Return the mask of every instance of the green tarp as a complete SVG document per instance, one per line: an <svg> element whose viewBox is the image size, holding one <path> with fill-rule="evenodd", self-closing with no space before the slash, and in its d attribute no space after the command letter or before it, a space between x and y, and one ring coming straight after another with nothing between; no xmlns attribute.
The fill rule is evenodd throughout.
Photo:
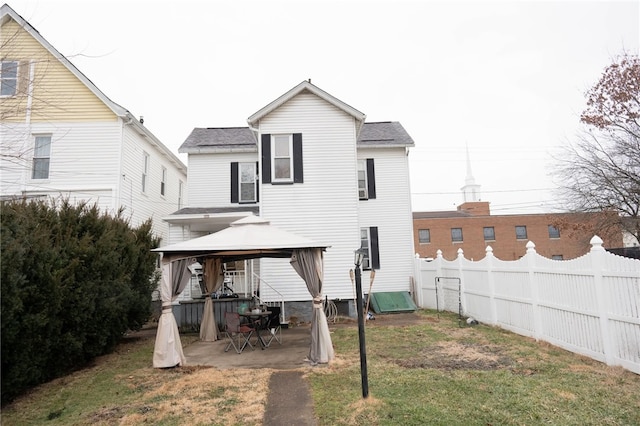
<svg viewBox="0 0 640 426"><path fill-rule="evenodd" d="M371 294L370 307L375 313L409 312L417 311L417 307L413 301L408 291L401 291L397 292L377 292Z"/></svg>

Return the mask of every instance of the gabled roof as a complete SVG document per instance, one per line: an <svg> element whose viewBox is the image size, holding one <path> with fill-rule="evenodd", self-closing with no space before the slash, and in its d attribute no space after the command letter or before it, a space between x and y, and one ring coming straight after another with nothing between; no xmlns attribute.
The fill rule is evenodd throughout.
<svg viewBox="0 0 640 426"><path fill-rule="evenodd" d="M238 152L257 152L256 140L251 130L247 127L234 127L230 128L194 128L183 144L179 148L179 153L198 153L221 152L227 152L231 151Z"/></svg>
<svg viewBox="0 0 640 426"><path fill-rule="evenodd" d="M261 119L297 95L306 91L311 93L317 96L355 118L358 124L357 131L359 133L366 117L366 115L359 111L322 90L316 86L305 80L252 115L247 120L250 127L256 128L260 119Z"/></svg>
<svg viewBox="0 0 640 426"><path fill-rule="evenodd" d="M230 128L195 128L180 147L178 152L191 154L206 153L235 152L257 152L256 138L249 127L232 127ZM414 141L399 122L376 122L374 123L364 123L357 142L358 147L377 148L409 147L414 146Z"/></svg>
<svg viewBox="0 0 640 426"><path fill-rule="evenodd" d="M132 124L140 134L149 138L151 143L156 145L159 149L166 153L170 160L186 172L186 167L182 161L161 142L126 109L111 100L88 78L77 68L62 54L49 43L32 25L16 12L7 4L4 4L0 9L0 25L4 25L10 19L12 19L44 47L52 56L58 60L116 115L121 118L127 120L128 124Z"/></svg>
<svg viewBox="0 0 640 426"><path fill-rule="evenodd" d="M413 140L400 123L395 122L381 122L365 123L359 136L357 142L360 147L391 147L404 146L409 147L415 145Z"/></svg>

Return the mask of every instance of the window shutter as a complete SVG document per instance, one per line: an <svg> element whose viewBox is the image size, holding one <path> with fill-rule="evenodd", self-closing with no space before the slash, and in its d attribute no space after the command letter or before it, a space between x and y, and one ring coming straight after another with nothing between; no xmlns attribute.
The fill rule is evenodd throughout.
<svg viewBox="0 0 640 426"><path fill-rule="evenodd" d="M370 242L371 249L370 258L371 269L375 270L380 269L379 245L378 238L378 227L370 227L369 233L371 241Z"/></svg>
<svg viewBox="0 0 640 426"><path fill-rule="evenodd" d="M270 152L271 142L271 134L262 134L262 140L261 138L262 146L262 183L271 183L271 156Z"/></svg>
<svg viewBox="0 0 640 426"><path fill-rule="evenodd" d="M293 133L293 153L294 183L303 183L303 160L302 137L302 133Z"/></svg>
<svg viewBox="0 0 640 426"><path fill-rule="evenodd" d="M375 199L376 197L375 169L374 164L374 159L367 159L366 164L367 171L368 199Z"/></svg>
<svg viewBox="0 0 640 426"><path fill-rule="evenodd" d="M232 162L230 165L230 181L231 183L230 188L231 192L230 197L230 203L239 203L239 180L238 171L239 167L238 162Z"/></svg>

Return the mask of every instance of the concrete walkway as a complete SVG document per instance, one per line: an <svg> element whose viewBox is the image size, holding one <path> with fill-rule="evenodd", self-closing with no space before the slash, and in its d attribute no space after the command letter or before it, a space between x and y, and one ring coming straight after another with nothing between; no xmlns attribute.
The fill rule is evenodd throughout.
<svg viewBox="0 0 640 426"><path fill-rule="evenodd" d="M322 364L313 368L306 360L310 345L310 326L306 325L282 330L282 345L274 340L269 347L264 350L257 346L254 351L247 347L241 354L237 354L232 347L228 352L223 352L226 343L224 339L213 342L196 341L184 348L184 353L188 366L210 366L221 369L248 368L252 369L267 368L278 370L270 377L264 421L265 426L316 426L316 422L313 409L313 403L309 387L304 375L305 371L314 368L323 368Z"/></svg>

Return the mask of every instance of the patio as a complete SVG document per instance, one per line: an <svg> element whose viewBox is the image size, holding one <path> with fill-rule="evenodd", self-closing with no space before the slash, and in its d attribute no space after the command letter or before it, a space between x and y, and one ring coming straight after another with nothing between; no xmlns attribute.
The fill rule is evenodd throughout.
<svg viewBox="0 0 640 426"><path fill-rule="evenodd" d="M306 324L290 328L282 328L282 345L274 340L269 347L263 350L257 345L254 351L247 347L240 355L233 348L224 353L227 340L223 339L212 342L198 340L190 344L183 349L187 366L211 366L220 369L247 368L252 369L267 368L287 370L307 367L311 367L310 363L304 360L309 355L310 343L310 325ZM255 337L251 337L252 343L255 342Z"/></svg>

